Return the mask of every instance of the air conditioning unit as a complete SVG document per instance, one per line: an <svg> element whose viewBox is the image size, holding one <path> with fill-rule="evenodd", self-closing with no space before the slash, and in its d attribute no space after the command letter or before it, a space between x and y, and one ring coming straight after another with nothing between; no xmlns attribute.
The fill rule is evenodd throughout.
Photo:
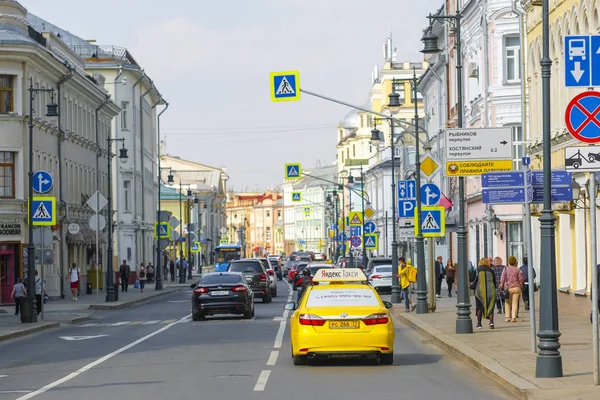
<svg viewBox="0 0 600 400"><path fill-rule="evenodd" d="M470 62L468 68L468 76L471 78L479 78L479 70L476 62Z"/></svg>

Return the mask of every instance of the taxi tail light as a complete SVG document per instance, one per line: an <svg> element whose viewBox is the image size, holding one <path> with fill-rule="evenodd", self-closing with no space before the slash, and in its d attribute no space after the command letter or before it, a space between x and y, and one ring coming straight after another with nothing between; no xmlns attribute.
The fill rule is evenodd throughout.
<svg viewBox="0 0 600 400"><path fill-rule="evenodd" d="M202 287L198 287L194 289L194 293L199 294L203 294L208 293L209 290L206 288Z"/></svg>
<svg viewBox="0 0 600 400"><path fill-rule="evenodd" d="M388 315L386 314L372 314L363 319L364 324L366 325L387 324L389 320Z"/></svg>
<svg viewBox="0 0 600 400"><path fill-rule="evenodd" d="M267 279L266 273L265 275L264 272L261 276L261 281L266 281Z"/></svg>
<svg viewBox="0 0 600 400"><path fill-rule="evenodd" d="M231 289L234 292L246 292L247 290L248 289L244 286L236 286Z"/></svg>
<svg viewBox="0 0 600 400"><path fill-rule="evenodd" d="M371 279L380 279L383 277L380 275L375 275L371 276Z"/></svg>
<svg viewBox="0 0 600 400"><path fill-rule="evenodd" d="M301 314L299 317L299 321L301 325L323 326L325 324L326 320L316 315L312 314Z"/></svg>

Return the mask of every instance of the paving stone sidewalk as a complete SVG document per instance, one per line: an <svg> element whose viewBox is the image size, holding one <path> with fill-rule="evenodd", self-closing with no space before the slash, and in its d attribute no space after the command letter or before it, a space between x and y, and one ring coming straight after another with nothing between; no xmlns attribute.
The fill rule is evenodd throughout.
<svg viewBox="0 0 600 400"><path fill-rule="evenodd" d="M456 297L437 299L437 312L428 314L404 313L404 307L394 307L394 317L415 329L436 345L474 366L488 376L501 384L518 398L527 399L565 399L574 400L600 399L600 386L593 386L592 359L592 328L588 318L562 313L559 317L560 341L564 378L535 378L536 354L531 351L529 313L521 306L518 323L505 322L505 315L496 315L495 330L489 330L489 322L484 320L483 329L475 329L476 323L474 298L471 299L474 334L455 334L456 308Z"/></svg>

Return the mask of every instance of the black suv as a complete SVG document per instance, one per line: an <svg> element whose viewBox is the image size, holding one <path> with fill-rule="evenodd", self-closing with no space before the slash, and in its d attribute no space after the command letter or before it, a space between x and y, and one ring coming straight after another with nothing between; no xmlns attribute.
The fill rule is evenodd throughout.
<svg viewBox="0 0 600 400"><path fill-rule="evenodd" d="M267 272L263 264L257 259L244 259L240 260L231 261L226 272L237 272L242 273L249 285L255 296L262 298L263 303L268 303L272 301L270 281L267 276Z"/></svg>

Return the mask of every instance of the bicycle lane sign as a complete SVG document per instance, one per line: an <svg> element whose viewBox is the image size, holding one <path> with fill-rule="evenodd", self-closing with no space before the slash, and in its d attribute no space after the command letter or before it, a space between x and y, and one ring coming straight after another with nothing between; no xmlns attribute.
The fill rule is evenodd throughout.
<svg viewBox="0 0 600 400"><path fill-rule="evenodd" d="M596 143L600 142L600 92L588 91L575 96L568 104L565 115L565 120L567 128L573 137L582 142L589 143Z"/></svg>

